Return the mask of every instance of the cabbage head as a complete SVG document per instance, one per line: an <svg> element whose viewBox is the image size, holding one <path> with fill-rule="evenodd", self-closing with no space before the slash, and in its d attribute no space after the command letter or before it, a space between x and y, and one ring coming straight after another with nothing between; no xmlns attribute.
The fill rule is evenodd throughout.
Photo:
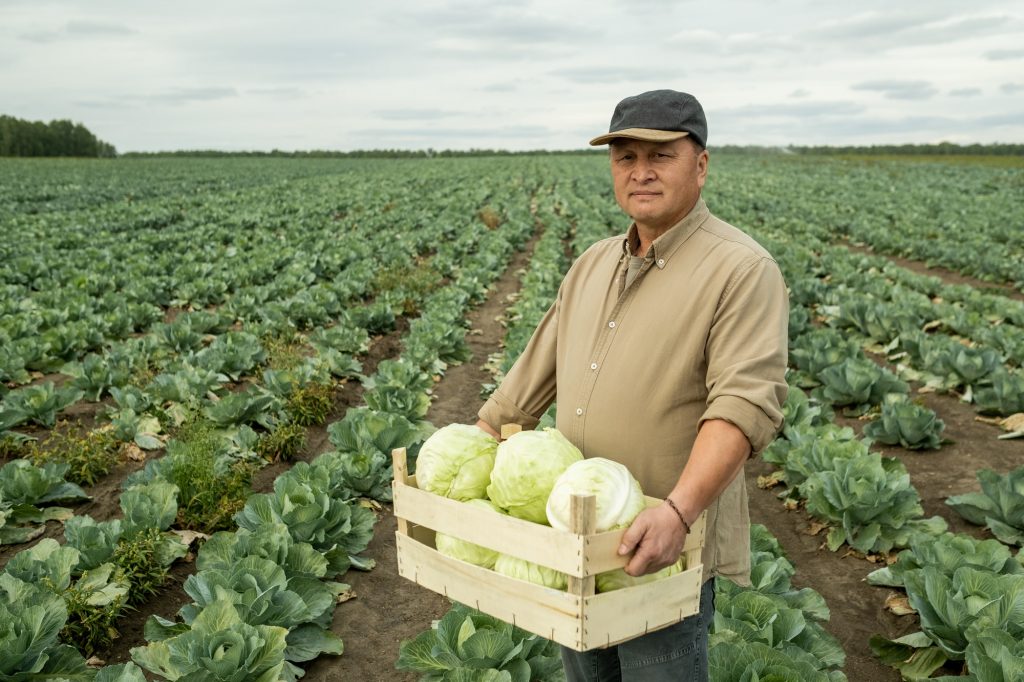
<svg viewBox="0 0 1024 682"><path fill-rule="evenodd" d="M435 546L440 553L462 561L489 569L493 569L500 553L489 549L446 534L437 533L435 539ZM490 501L482 499L467 500L466 504L495 513L501 513Z"/></svg>
<svg viewBox="0 0 1024 682"><path fill-rule="evenodd" d="M461 501L483 498L490 482L498 445L497 440L475 425L451 424L438 430L425 441L418 454L416 465L416 475L418 487L429 492Z"/></svg>
<svg viewBox="0 0 1024 682"><path fill-rule="evenodd" d="M512 516L533 522L547 525L546 508L548 497L558 477L572 464L583 459L583 454L557 430L550 428L541 431L521 431L499 445L490 484L487 488L487 497L497 506Z"/></svg>
<svg viewBox="0 0 1024 682"><path fill-rule="evenodd" d="M645 499L639 484L623 464L603 458L590 458L573 463L558 477L547 501L546 514L549 524L558 530L568 531L571 519L570 510L572 494L591 494L595 496L597 517L595 533L628 527L645 506Z"/></svg>
<svg viewBox="0 0 1024 682"><path fill-rule="evenodd" d="M595 578L596 592L601 593L648 583L680 573L685 569L684 561L681 557L677 562L654 573L636 577L630 576L622 568L598 574Z"/></svg>
<svg viewBox="0 0 1024 682"><path fill-rule="evenodd" d="M497 573L557 590L566 590L568 586L568 578L566 574L555 570L520 558L505 554L499 554L495 563L494 569Z"/></svg>

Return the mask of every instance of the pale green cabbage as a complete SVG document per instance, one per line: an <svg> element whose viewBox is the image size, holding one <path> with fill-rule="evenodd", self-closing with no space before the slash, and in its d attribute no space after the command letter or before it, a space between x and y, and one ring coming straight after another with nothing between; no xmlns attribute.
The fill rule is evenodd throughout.
<svg viewBox="0 0 1024 682"><path fill-rule="evenodd" d="M435 537L435 546L440 553L459 560L489 569L493 569L500 553L484 547L438 532ZM482 499L467 500L466 504L496 513L501 513L490 501Z"/></svg>
<svg viewBox="0 0 1024 682"><path fill-rule="evenodd" d="M591 494L595 496L597 521L595 532L599 532L628 527L645 506L645 499L639 484L623 464L603 458L590 458L573 463L558 478L548 498L546 509L547 519L551 527L568 532L570 524L570 503L573 494Z"/></svg>
<svg viewBox="0 0 1024 682"><path fill-rule="evenodd" d="M497 440L475 425L451 424L438 430L425 441L418 455L416 463L416 478L418 487L429 492L461 501L483 498L490 482L498 445Z"/></svg>
<svg viewBox="0 0 1024 682"><path fill-rule="evenodd" d="M595 579L595 586L598 593L606 592L648 583L680 573L685 569L684 562L682 558L676 563L651 574L635 577L628 575L622 568L598 574Z"/></svg>
<svg viewBox="0 0 1024 682"><path fill-rule="evenodd" d="M572 464L583 459L582 453L557 430L549 428L542 431L521 431L499 445L490 484L487 488L487 496L494 504L514 517L547 525L546 505L550 493L558 477Z"/></svg>
<svg viewBox="0 0 1024 682"><path fill-rule="evenodd" d="M497 559L494 568L497 573L558 590L566 590L568 585L568 579L566 574L517 557L505 554L500 554Z"/></svg>

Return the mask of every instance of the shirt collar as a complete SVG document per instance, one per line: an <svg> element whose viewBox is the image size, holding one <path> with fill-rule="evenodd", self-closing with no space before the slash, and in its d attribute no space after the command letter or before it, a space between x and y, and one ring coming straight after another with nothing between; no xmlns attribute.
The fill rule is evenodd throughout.
<svg viewBox="0 0 1024 682"><path fill-rule="evenodd" d="M663 234L653 241L649 253L640 255L647 257L653 257L658 268L664 268L668 261L674 253L696 230L711 214L702 197L697 202L687 215ZM636 224L632 223L621 244L625 257L632 256L635 248L639 243L639 239Z"/></svg>

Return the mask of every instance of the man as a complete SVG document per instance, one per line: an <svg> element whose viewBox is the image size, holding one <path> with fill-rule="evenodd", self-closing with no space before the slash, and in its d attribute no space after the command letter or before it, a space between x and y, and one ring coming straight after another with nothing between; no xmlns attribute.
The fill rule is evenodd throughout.
<svg viewBox="0 0 1024 682"><path fill-rule="evenodd" d="M708 172L707 125L702 107L691 94L659 89L622 100L614 111L608 133L592 139L590 145L610 144L610 162L616 200L633 222L627 234L597 242L581 255L563 279L557 297L519 359L480 412L478 426L494 434L504 422L532 428L554 399L558 399L557 426L587 457L605 457L626 464L647 494L665 499L665 503L640 514L625 534L619 554L633 554L625 570L633 576L653 572L677 561L689 527L705 508L708 512L700 613L672 626L607 649L579 653L562 649L569 682L651 682L707 679L707 633L713 613L713 577L720 575L749 585L749 522L743 468L746 458L763 450L781 427L787 351L788 301L785 285L775 260L748 235L712 216L700 196Z"/></svg>

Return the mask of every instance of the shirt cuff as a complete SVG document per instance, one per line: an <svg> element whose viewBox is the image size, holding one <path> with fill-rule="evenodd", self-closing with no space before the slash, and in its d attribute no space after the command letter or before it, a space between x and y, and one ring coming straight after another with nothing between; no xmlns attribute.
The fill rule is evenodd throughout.
<svg viewBox="0 0 1024 682"><path fill-rule="evenodd" d="M745 399L737 396L723 395L715 399L701 417L698 423L698 431L703 422L713 419L719 419L729 422L741 430L747 438L752 448L751 456L759 454L773 441L778 431L776 426L763 410Z"/></svg>
<svg viewBox="0 0 1024 682"><path fill-rule="evenodd" d="M495 391L478 412L478 417L492 427L499 434L503 425L513 423L521 425L525 431L535 429L540 419L525 412L502 394L499 390Z"/></svg>

